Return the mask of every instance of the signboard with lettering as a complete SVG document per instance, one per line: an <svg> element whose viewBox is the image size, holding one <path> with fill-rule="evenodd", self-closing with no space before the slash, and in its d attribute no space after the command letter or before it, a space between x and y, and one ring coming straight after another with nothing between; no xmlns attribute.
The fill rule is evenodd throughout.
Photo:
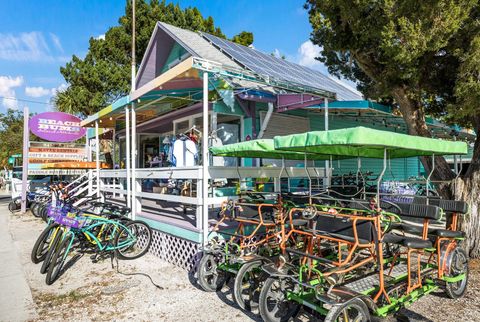
<svg viewBox="0 0 480 322"><path fill-rule="evenodd" d="M87 151L84 144L66 143L38 142L30 142L29 153L28 152L29 158L28 160L29 164L29 170L41 165L51 163L74 162L81 162L87 160Z"/></svg>
<svg viewBox="0 0 480 322"><path fill-rule="evenodd" d="M80 124L81 120L77 117L73 115L61 112L45 112L36 115L31 118L29 122L29 126L32 133L39 137L48 141L59 142L67 142L74 141L84 136L86 132L86 129L81 127Z"/></svg>

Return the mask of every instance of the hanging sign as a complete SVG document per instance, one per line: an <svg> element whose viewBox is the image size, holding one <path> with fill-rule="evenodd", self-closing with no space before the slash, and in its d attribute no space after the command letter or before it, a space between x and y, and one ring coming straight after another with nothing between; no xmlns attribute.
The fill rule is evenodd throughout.
<svg viewBox="0 0 480 322"><path fill-rule="evenodd" d="M48 141L59 142L67 142L74 141L84 136L86 132L86 129L80 126L81 119L73 115L61 112L45 112L36 115L31 118L29 122L29 127L32 133L39 137Z"/></svg>

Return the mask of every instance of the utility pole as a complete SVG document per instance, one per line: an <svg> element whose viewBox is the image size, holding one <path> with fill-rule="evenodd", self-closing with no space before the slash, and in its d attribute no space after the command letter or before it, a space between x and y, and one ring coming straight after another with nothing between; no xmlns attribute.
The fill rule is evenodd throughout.
<svg viewBox="0 0 480 322"><path fill-rule="evenodd" d="M131 215L132 219L136 219L136 213L137 209L136 204L136 173L135 175L136 167L136 152L137 148L136 131L136 119L135 106L134 102L131 102L131 128L130 132L131 136L131 156L130 169L126 169L131 172L130 178L131 182ZM136 65L135 26L135 19L136 21L135 12L135 0L132 0L132 51L131 74L131 93L135 92L136 86L135 82L136 74Z"/></svg>
<svg viewBox="0 0 480 322"><path fill-rule="evenodd" d="M136 87L135 85L136 69L136 61L135 40L135 0L132 0L132 52L131 73L131 92L135 91Z"/></svg>

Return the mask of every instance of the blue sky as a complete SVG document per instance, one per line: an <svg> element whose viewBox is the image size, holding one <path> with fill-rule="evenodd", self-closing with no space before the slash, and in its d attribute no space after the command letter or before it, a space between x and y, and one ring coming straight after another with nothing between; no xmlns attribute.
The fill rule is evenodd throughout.
<svg viewBox="0 0 480 322"><path fill-rule="evenodd" d="M125 0L65 0L15 1L3 0L0 20L0 112L4 112L7 108L23 108L26 104L34 113L52 109L48 102L56 90L67 85L58 69L69 61L72 55L84 56L88 49L88 41L90 37L97 37L105 33L108 28L117 24L117 20L124 12ZM289 60L322 70L325 68L313 59L319 50L308 41L311 30L306 12L303 8L303 1L287 0L238 1L224 0L178 0L182 7L197 6L204 16L212 16L217 24L229 38L243 30L253 31L255 38L254 47L267 53L278 52L285 55ZM22 99L27 101L14 100L10 98Z"/></svg>

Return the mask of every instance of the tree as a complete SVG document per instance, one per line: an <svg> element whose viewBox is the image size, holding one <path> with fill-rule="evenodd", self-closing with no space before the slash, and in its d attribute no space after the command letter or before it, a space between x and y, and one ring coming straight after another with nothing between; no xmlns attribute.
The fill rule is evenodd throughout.
<svg viewBox="0 0 480 322"><path fill-rule="evenodd" d="M59 70L69 86L65 90L59 91L52 101L58 110L78 115L85 116L93 114L119 98L128 94L130 90L131 64L131 54L132 14L131 1L126 2L125 15L119 18L119 25L111 28L105 33L104 39L90 37L89 44L89 49L84 59L74 55L71 61ZM194 31L203 31L225 39L225 37L220 28L216 27L212 17L204 18L197 8L188 7L182 10L179 5L156 0L136 0L136 43L137 69L145 52L152 33L157 22L161 21L182 28ZM246 32L242 32L233 38L237 41L248 46L253 40L253 34Z"/></svg>
<svg viewBox="0 0 480 322"><path fill-rule="evenodd" d="M246 46L251 46L249 45L253 44L254 38L253 33L244 31L243 31L237 35L235 35L232 39L233 42Z"/></svg>
<svg viewBox="0 0 480 322"><path fill-rule="evenodd" d="M9 167L8 159L11 155L18 154L22 154L23 138L23 112L13 110L9 109L6 113L0 115L0 143L1 141L0 150L0 166L3 170L3 167Z"/></svg>
<svg viewBox="0 0 480 322"><path fill-rule="evenodd" d="M313 30L311 40L322 47L319 60L325 63L330 72L358 82L358 87L368 99L393 99L405 121L409 134L430 137L430 133L425 121L425 116L430 115L472 126L480 134L479 96L470 94L472 90L478 90L479 83L478 72L479 46L477 38L480 32L478 0L450 0L428 1L394 0L371 1L309 0L305 4ZM471 205L472 213L466 221L464 227L470 240L470 255L480 257L480 237L478 208L479 204L478 195L480 191L480 138L477 137L472 164L458 186L463 187L456 192ZM436 158L435 180L451 180L455 176L443 158ZM428 172L431 168L431 161L422 157L422 163ZM461 109L462 113L448 114L451 106ZM451 191L443 185L442 194L448 198Z"/></svg>

